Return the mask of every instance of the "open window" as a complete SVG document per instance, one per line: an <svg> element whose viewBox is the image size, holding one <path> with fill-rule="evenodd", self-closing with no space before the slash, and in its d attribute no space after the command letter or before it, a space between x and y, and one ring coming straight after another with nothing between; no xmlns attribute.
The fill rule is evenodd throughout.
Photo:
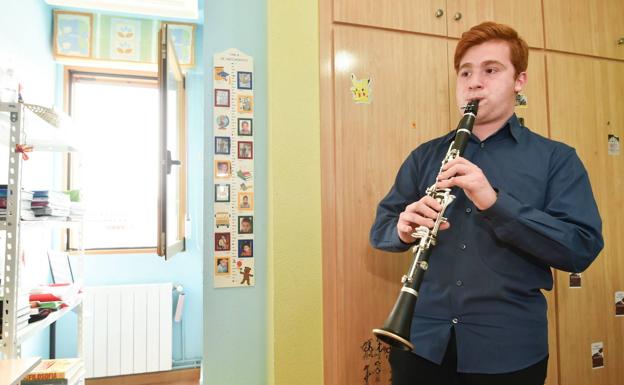
<svg viewBox="0 0 624 385"><path fill-rule="evenodd" d="M68 156L67 189L79 190L85 209L83 236L76 231L70 231L68 249L76 249L79 235L83 237L82 245L87 253L154 253L169 259L185 248L186 200L186 111L184 77L177 63L171 40L167 38L165 25L158 41L159 53L159 74L122 70L93 69L66 67L68 109L75 124L83 133L82 153Z"/></svg>
<svg viewBox="0 0 624 385"><path fill-rule="evenodd" d="M159 154L158 217L158 225L157 254L168 259L185 248L186 186L186 121L185 80L177 59L172 39L168 32L167 24L163 24L159 34L159 60L160 117Z"/></svg>

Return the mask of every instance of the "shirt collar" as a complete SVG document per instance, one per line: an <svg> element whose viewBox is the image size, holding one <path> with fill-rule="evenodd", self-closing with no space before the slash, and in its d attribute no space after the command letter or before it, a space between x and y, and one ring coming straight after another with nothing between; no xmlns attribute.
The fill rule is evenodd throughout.
<svg viewBox="0 0 624 385"><path fill-rule="evenodd" d="M523 132L525 128L521 125L519 120L515 113L505 122L505 123L502 127L489 137L493 137L503 130L508 129L515 141L519 142ZM456 130L453 130L447 134L444 138L444 142L449 142L453 140L455 136Z"/></svg>

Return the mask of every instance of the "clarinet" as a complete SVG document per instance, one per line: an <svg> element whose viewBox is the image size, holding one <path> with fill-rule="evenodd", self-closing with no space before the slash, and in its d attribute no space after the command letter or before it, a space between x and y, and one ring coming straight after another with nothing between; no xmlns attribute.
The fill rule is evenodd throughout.
<svg viewBox="0 0 624 385"><path fill-rule="evenodd" d="M402 277L401 282L403 284L397 300L383 327L373 329L374 335L387 344L403 350L413 350L414 346L409 340L412 318L418 295L418 291L428 267L428 263L432 248L436 243L437 234L440 226L448 220L443 215L448 205L452 203L455 198L450 188L438 189L435 183L426 190L426 194L432 197L442 206L431 229L425 226L419 226L411 236L419 240L412 249L413 261L407 274ZM454 139L447 152L439 172L449 162L462 155L469 139L477 115L479 100L472 100L464 108L464 114L458 125Z"/></svg>

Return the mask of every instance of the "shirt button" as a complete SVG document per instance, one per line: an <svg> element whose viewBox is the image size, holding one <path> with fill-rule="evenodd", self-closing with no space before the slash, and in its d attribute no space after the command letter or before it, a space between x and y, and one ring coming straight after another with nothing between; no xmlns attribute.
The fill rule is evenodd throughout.
<svg viewBox="0 0 624 385"><path fill-rule="evenodd" d="M453 318L451 322L454 324L458 324L459 322L458 318Z"/></svg>
<svg viewBox="0 0 624 385"><path fill-rule="evenodd" d="M465 212L468 214L472 212L472 209L469 207L465 209Z"/></svg>
<svg viewBox="0 0 624 385"><path fill-rule="evenodd" d="M481 143L480 146L482 149L485 147L485 143Z"/></svg>
<svg viewBox="0 0 624 385"><path fill-rule="evenodd" d="M467 248L466 244L461 244L460 247L460 249L465 250Z"/></svg>
<svg viewBox="0 0 624 385"><path fill-rule="evenodd" d="M463 282L461 280L457 280L456 283L456 284L458 287L463 285Z"/></svg>

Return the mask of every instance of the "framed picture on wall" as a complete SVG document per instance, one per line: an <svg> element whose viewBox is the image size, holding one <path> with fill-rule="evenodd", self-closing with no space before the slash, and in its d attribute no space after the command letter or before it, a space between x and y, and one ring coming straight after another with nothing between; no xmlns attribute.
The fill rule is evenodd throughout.
<svg viewBox="0 0 624 385"><path fill-rule="evenodd" d="M216 184L215 187L215 202L230 202L230 185L228 184Z"/></svg>
<svg viewBox="0 0 624 385"><path fill-rule="evenodd" d="M238 147L238 158L241 159L253 159L253 142L249 141L240 141L237 143Z"/></svg>
<svg viewBox="0 0 624 385"><path fill-rule="evenodd" d="M228 257L218 257L216 258L215 259L215 273L218 275L224 274L228 274L230 269L230 258Z"/></svg>
<svg viewBox="0 0 624 385"><path fill-rule="evenodd" d="M229 107L230 105L230 90L226 89L215 89L214 92L214 103L215 107Z"/></svg>
<svg viewBox="0 0 624 385"><path fill-rule="evenodd" d="M251 90L252 88L252 73L250 72L241 71L237 72L237 88L242 89Z"/></svg>
<svg viewBox="0 0 624 385"><path fill-rule="evenodd" d="M231 162L227 160L215 160L215 178L221 178L221 179L229 177L231 172Z"/></svg>
<svg viewBox="0 0 624 385"><path fill-rule="evenodd" d="M239 216L238 219L238 234L253 234L253 216Z"/></svg>
<svg viewBox="0 0 624 385"><path fill-rule="evenodd" d="M238 196L237 205L238 209L242 211L253 211L253 192L238 192Z"/></svg>
<svg viewBox="0 0 624 385"><path fill-rule="evenodd" d="M238 240L238 257L241 258L252 258L253 256L253 240L246 239L244 240Z"/></svg>
<svg viewBox="0 0 624 385"><path fill-rule="evenodd" d="M91 58L93 53L92 51L93 41L93 15L89 13L85 13L55 10L54 13L54 20L53 53L56 58Z"/></svg>
<svg viewBox="0 0 624 385"><path fill-rule="evenodd" d="M215 137L215 154L223 154L225 155L230 154L230 138L228 137Z"/></svg>
<svg viewBox="0 0 624 385"><path fill-rule="evenodd" d="M166 22L170 36L172 36L173 43L178 61L180 66L188 68L195 65L194 39L195 29L195 24L174 22Z"/></svg>
<svg viewBox="0 0 624 385"><path fill-rule="evenodd" d="M253 134L253 120L250 118L238 118L238 130L237 132L239 136L252 136Z"/></svg>

